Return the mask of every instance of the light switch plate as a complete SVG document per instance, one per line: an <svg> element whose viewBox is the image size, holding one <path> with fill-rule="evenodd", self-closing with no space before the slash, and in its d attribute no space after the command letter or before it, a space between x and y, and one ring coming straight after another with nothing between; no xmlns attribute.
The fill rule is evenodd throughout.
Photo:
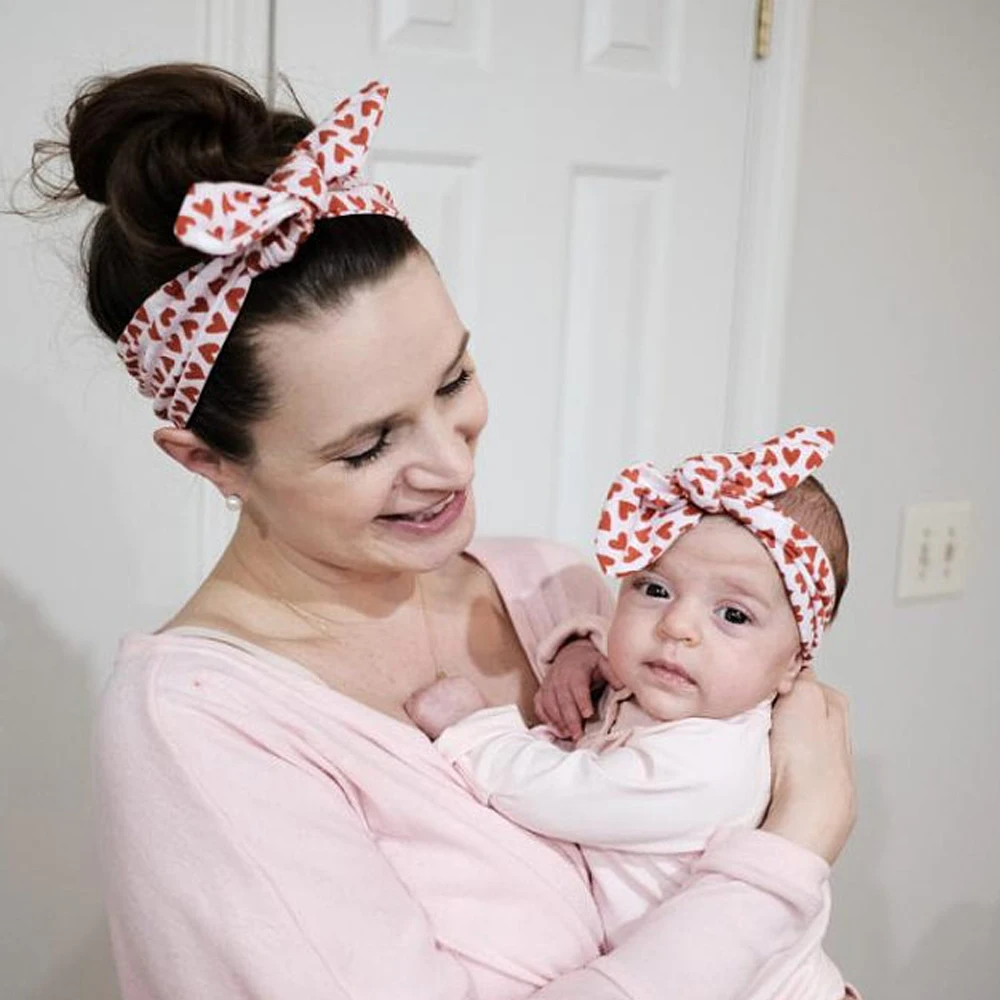
<svg viewBox="0 0 1000 1000"><path fill-rule="evenodd" d="M896 597L902 600L933 597L960 593L964 588L971 519L971 504L967 502L941 502L909 505L904 509Z"/></svg>

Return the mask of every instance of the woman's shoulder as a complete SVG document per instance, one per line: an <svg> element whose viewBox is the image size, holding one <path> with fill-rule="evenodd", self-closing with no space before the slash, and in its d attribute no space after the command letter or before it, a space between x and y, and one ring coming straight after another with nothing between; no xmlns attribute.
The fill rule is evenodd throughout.
<svg viewBox="0 0 1000 1000"><path fill-rule="evenodd" d="M320 683L308 670L238 635L219 629L191 625L170 628L154 633L129 632L121 641L108 689L140 687L166 696L180 690L199 689L206 680L250 688L279 679L295 678Z"/></svg>
<svg viewBox="0 0 1000 1000"><path fill-rule="evenodd" d="M274 697L282 688L286 694L305 684L312 688L319 682L307 671L290 662L286 663L232 637L194 628L170 630L152 634L132 633L122 639L111 676L102 694L97 723L98 748L119 745L138 749L141 745L162 740L173 742L189 734L222 729L264 727L283 699Z"/></svg>
<svg viewBox="0 0 1000 1000"><path fill-rule="evenodd" d="M552 626L581 613L604 615L610 614L611 596L609 589L591 561L573 547L557 542L528 538L478 538L469 549L469 554L486 568L500 591L511 614L516 619L520 613L527 615L539 635L545 635Z"/></svg>
<svg viewBox="0 0 1000 1000"><path fill-rule="evenodd" d="M548 575L573 568L593 569L593 561L576 548L564 543L540 538L491 536L493 537L477 537L469 547L468 553L491 570L498 567L510 577L521 576L528 584L534 584Z"/></svg>

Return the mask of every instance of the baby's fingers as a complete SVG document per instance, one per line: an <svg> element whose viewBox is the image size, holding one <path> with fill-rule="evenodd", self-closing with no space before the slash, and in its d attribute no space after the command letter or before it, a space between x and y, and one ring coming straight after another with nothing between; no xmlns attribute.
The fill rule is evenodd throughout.
<svg viewBox="0 0 1000 1000"><path fill-rule="evenodd" d="M534 709L539 721L548 726L562 738L566 738L568 734L563 728L557 701L552 689L548 687L542 687L534 696Z"/></svg>
<svg viewBox="0 0 1000 1000"><path fill-rule="evenodd" d="M590 699L589 685L584 684L582 694L577 682L578 678L554 688L562 727L572 740L577 740L582 734L582 719L590 716L593 710Z"/></svg>

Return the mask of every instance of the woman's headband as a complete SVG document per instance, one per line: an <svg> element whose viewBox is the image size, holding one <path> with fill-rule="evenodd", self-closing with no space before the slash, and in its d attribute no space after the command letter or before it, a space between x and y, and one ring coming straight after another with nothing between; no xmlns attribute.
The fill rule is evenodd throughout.
<svg viewBox="0 0 1000 1000"><path fill-rule="evenodd" d="M118 352L143 395L154 399L154 413L181 428L187 424L222 347L237 318L254 276L292 260L300 244L310 236L318 219L347 215L381 214L403 219L386 187L367 182L360 174L372 137L382 120L389 89L374 80L357 94L342 101L326 119L300 141L262 185L233 182L199 182L191 186L177 216L174 232L179 241L213 257L197 264L158 289L140 306L118 341Z"/></svg>
<svg viewBox="0 0 1000 1000"><path fill-rule="evenodd" d="M818 540L776 507L770 498L794 488L821 467L835 442L835 433L827 428L798 427L742 453L700 455L690 458L666 476L649 464L627 467L612 483L601 513L596 539L597 558L605 573L620 576L642 570L657 560L680 536L697 525L705 515L724 514L734 518L761 540L778 568L796 618L804 661L810 659L834 610L836 587L830 562Z"/></svg>

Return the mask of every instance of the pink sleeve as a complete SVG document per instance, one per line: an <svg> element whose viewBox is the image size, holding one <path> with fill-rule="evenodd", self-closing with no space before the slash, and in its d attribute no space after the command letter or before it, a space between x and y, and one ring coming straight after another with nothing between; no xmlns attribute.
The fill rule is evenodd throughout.
<svg viewBox="0 0 1000 1000"><path fill-rule="evenodd" d="M105 887L113 946L124 1000L401 1000L458 1000L472 996L468 975L453 955L437 948L429 922L387 862L343 790L304 755L278 752L239 726L239 712L147 691L135 696L100 727L97 749Z"/></svg>
<svg viewBox="0 0 1000 1000"><path fill-rule="evenodd" d="M543 676L560 644L573 635L603 635L605 623L610 619L614 602L612 591L593 563L569 546L538 540L496 538L477 540L470 552L489 572L497 584L514 627L538 677Z"/></svg>
<svg viewBox="0 0 1000 1000"><path fill-rule="evenodd" d="M638 1000L677 998L681 1000L745 1000L759 974L779 956L797 951L804 936L812 936L825 911L828 894L829 866L820 857L775 835L759 830L727 830L717 833L695 865L690 881L678 894L652 912L616 950L591 965L609 977L625 996Z"/></svg>

